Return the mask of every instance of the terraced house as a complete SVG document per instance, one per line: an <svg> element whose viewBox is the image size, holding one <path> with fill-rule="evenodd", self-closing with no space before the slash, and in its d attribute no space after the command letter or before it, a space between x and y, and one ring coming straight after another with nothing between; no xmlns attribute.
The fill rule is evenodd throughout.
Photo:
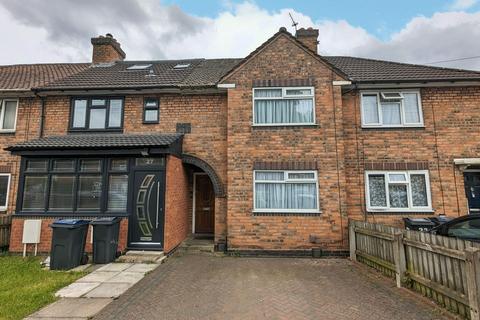
<svg viewBox="0 0 480 320"><path fill-rule="evenodd" d="M441 68L349 57L318 55L318 29L299 29L294 36L283 28L244 59L212 59L127 61L119 43L110 35L92 38L93 60L87 64L16 65L0 67L0 136L2 147L0 159L0 208L4 214L13 214L10 251L21 251L24 220L42 219L40 251L49 252L51 241L50 223L58 217L78 217L121 216L120 247L170 252L191 235L211 236L217 248L232 250L267 250L307 252L315 247L332 254L344 252L348 242L346 229L348 218L398 224L403 216L442 215L457 216L480 210L480 72Z"/></svg>

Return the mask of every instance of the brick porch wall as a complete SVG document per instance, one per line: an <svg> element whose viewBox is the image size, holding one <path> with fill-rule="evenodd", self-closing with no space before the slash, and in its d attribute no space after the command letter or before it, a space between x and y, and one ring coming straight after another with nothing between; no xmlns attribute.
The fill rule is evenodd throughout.
<svg viewBox="0 0 480 320"><path fill-rule="evenodd" d="M14 216L12 220L10 244L9 248L10 252L23 252L23 247L22 238L23 232L24 220L29 219L41 219L37 217L27 218ZM43 253L49 253L51 248L52 233L52 229L49 225L59 218L41 218L42 222L40 242L38 246L38 252ZM128 225L128 219L122 219L120 223L119 240L118 251L124 251L127 245ZM90 253L92 252L91 231L91 227L90 225L87 237L85 251ZM30 244L27 248L30 253L34 251L34 246Z"/></svg>
<svg viewBox="0 0 480 320"><path fill-rule="evenodd" d="M189 183L187 173L182 163L181 159L173 156L167 156L166 177L165 208L165 222L164 251L168 253L180 244L188 236L190 228L190 222L191 211L189 211L191 200L189 194Z"/></svg>

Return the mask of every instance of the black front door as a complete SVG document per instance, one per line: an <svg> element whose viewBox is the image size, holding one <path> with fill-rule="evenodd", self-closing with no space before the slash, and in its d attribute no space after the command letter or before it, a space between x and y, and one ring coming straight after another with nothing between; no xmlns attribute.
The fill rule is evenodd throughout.
<svg viewBox="0 0 480 320"><path fill-rule="evenodd" d="M468 200L468 204L470 213L480 213L480 172L464 172L464 182L466 194Z"/></svg>
<svg viewBox="0 0 480 320"><path fill-rule="evenodd" d="M132 214L129 221L129 246L133 248L150 249L163 249L164 211L164 171L147 171L141 170L134 172L134 180L132 206Z"/></svg>

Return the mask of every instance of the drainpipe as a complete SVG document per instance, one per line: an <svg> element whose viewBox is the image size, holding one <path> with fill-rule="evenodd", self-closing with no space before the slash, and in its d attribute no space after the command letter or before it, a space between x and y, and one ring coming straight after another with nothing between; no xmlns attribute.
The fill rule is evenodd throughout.
<svg viewBox="0 0 480 320"><path fill-rule="evenodd" d="M39 96L37 92L35 92L35 95L41 99L40 114L39 134L39 138L42 138L44 134L44 130L45 114L45 97L43 97Z"/></svg>

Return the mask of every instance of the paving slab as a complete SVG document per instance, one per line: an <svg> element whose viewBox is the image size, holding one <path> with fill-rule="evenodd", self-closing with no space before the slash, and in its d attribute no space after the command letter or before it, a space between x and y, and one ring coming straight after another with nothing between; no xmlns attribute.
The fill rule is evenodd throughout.
<svg viewBox="0 0 480 320"><path fill-rule="evenodd" d="M132 286L135 284L133 283L103 283L85 295L86 298L117 298Z"/></svg>
<svg viewBox="0 0 480 320"><path fill-rule="evenodd" d="M32 319L50 319L63 318L67 319L78 318L83 319L92 317L96 314L112 301L112 299L106 298L91 299L79 298L63 298L49 305L29 317Z"/></svg>
<svg viewBox="0 0 480 320"><path fill-rule="evenodd" d="M108 283L135 283L139 281L144 277L144 273L123 271L109 279L103 282Z"/></svg>
<svg viewBox="0 0 480 320"><path fill-rule="evenodd" d="M55 296L59 297L70 298L78 298L100 285L100 282L74 282L68 286L63 288L56 292Z"/></svg>
<svg viewBox="0 0 480 320"><path fill-rule="evenodd" d="M132 265L132 263L109 263L99 268L98 271L102 271L117 272L123 271L131 267Z"/></svg>
<svg viewBox="0 0 480 320"><path fill-rule="evenodd" d="M125 271L130 272L135 272L146 273L151 271L158 267L158 264L149 263L151 264L138 263L140 264L133 264L132 266L125 270Z"/></svg>
<svg viewBox="0 0 480 320"><path fill-rule="evenodd" d="M104 282L115 276L119 274L121 272L115 271L117 272L103 271L95 271L76 281L79 282Z"/></svg>

